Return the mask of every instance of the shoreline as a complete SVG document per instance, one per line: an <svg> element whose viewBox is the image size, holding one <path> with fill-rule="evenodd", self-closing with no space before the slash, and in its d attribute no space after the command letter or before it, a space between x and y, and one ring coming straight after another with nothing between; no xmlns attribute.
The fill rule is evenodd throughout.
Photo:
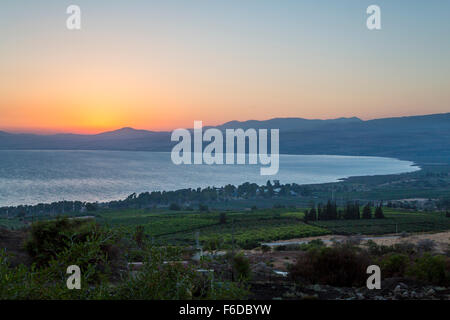
<svg viewBox="0 0 450 320"><path fill-rule="evenodd" d="M312 186L325 186L349 181L352 179L376 177L386 177L396 175L408 174L421 171L424 168L418 163L411 160L403 160L398 158L371 156L336 155L318 154L312 155L308 154L281 154L279 155L288 157L292 156L315 157L319 156L330 157L336 157L342 159L348 158L375 159L379 159L394 160L404 162L408 162L408 167L410 170L396 173L374 174L369 174L365 175L357 174L334 179L334 181L313 183L306 182L306 183L297 182L287 183L290 184L294 184L305 187ZM41 204L48 205L65 201L76 202L97 203L101 205L116 201L124 201L131 193L128 192L122 196L92 200L87 200L79 198L70 198L64 197L64 199L44 201L38 201L25 203L23 202L12 204L0 204L0 208L10 208L22 206L35 206ZM125 152L129 153L140 152L163 154L169 154L170 152L136 151L104 150L71 150L51 149L39 150L11 149L0 150L1 151L13 151L36 152L44 151L45 152L53 152L57 151L64 152L91 152L95 153L100 152L104 153L115 152ZM137 191L133 192L137 194L156 192L175 192L189 188L181 188L177 189L166 189ZM206 188L222 188L229 184L225 184L223 185L214 185L191 187L189 189ZM244 181L239 184L231 184L236 187L250 181ZM272 178L268 175L266 180L278 180ZM264 185L257 182L253 182L260 186Z"/></svg>

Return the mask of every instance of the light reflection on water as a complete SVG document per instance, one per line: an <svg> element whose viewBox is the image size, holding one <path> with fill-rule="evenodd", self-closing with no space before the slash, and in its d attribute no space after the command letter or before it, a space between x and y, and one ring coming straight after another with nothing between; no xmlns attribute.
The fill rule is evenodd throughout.
<svg viewBox="0 0 450 320"><path fill-rule="evenodd" d="M278 175L271 176L260 176L260 165L174 165L170 159L170 153L115 151L11 151L0 151L0 206L41 203L64 200L103 201L122 199L134 192L138 193L146 191L167 190L213 186L219 187L228 184L237 185L247 181L264 184L269 180L279 179L281 183L292 183L303 184L333 182L349 176L392 174L414 171L420 169L411 162L388 158L315 155L281 155Z"/></svg>

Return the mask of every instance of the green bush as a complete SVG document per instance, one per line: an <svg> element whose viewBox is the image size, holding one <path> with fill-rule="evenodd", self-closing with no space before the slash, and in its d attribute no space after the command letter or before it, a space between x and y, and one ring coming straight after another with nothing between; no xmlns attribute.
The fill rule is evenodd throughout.
<svg viewBox="0 0 450 320"><path fill-rule="evenodd" d="M367 278L366 269L371 264L367 255L353 247L343 245L339 245L334 247L309 250L299 256L295 264L290 267L290 274L293 280L297 282L317 283L338 286L360 286L364 284Z"/></svg>
<svg viewBox="0 0 450 320"><path fill-rule="evenodd" d="M212 291L211 289L209 295L205 298L216 300L240 300L247 299L250 293L248 288L242 284L238 283L230 282L214 282Z"/></svg>
<svg viewBox="0 0 450 320"><path fill-rule="evenodd" d="M414 255L416 252L416 247L413 243L409 243L405 242L395 244L391 246L382 245L378 245L372 240L368 240L366 244L368 251L369 254L375 256L383 256L390 253L402 253L408 255Z"/></svg>
<svg viewBox="0 0 450 320"><path fill-rule="evenodd" d="M130 273L125 281L116 286L115 290L116 292L114 298L122 299L151 300L184 299L191 299L194 288L194 282L196 275L195 271L192 266L188 266L175 261L174 252L163 248L148 248L143 266L137 273ZM163 263L166 261L174 261L169 263Z"/></svg>
<svg viewBox="0 0 450 320"><path fill-rule="evenodd" d="M259 246L259 241L255 240L245 239L246 240L242 240L237 243L239 247L246 250L250 250L255 248Z"/></svg>
<svg viewBox="0 0 450 320"><path fill-rule="evenodd" d="M414 264L407 269L407 275L416 279L429 282L433 284L442 286L450 284L450 259L442 255L433 255L429 253L425 253L422 257L417 258Z"/></svg>
<svg viewBox="0 0 450 320"><path fill-rule="evenodd" d="M140 225L139 224L136 228L133 238L139 248L140 248L143 246L145 238L145 234L144 230L145 230L144 226Z"/></svg>
<svg viewBox="0 0 450 320"><path fill-rule="evenodd" d="M224 243L223 239L220 238L216 236L211 236L213 237L208 238L206 242L204 243L203 248L205 250L210 251L214 251L218 250L222 247Z"/></svg>
<svg viewBox="0 0 450 320"><path fill-rule="evenodd" d="M393 254L389 254L382 259L380 263L380 267L382 271L383 277L400 277L404 275L410 261L409 257L407 255L403 254L391 253Z"/></svg>
<svg viewBox="0 0 450 320"><path fill-rule="evenodd" d="M420 240L417 244L417 246L420 251L427 252L433 251L434 247L435 249L436 244L433 240L429 239L422 239L424 240Z"/></svg>
<svg viewBox="0 0 450 320"><path fill-rule="evenodd" d="M229 260L230 258L232 264L235 277L238 281L245 281L250 279L251 277L251 272L250 263L248 259L242 253L236 254L233 258L229 252L228 257Z"/></svg>
<svg viewBox="0 0 450 320"><path fill-rule="evenodd" d="M59 252L61 252L73 243L82 242L86 241L89 236L95 231L96 226L92 221L62 218L55 219L57 220L37 222L32 225L29 237L25 243L25 247L28 253L39 266L47 265Z"/></svg>
<svg viewBox="0 0 450 320"><path fill-rule="evenodd" d="M13 268L9 265L9 258L4 251L0 251L0 300L9 299L55 300L68 299L85 299L89 300L100 299L109 299L154 300L203 298L210 299L243 299L248 296L248 292L244 285L238 283L224 282L214 282L210 279L203 279L201 274L196 271L194 265L186 265L177 260L182 249L173 247L163 248L150 247L145 250L144 266L137 272L128 272L127 276L112 283L106 279L102 282L88 285L93 269L92 264L81 273L81 290L68 290L66 286L67 276L61 267L66 265L62 262L71 254L78 252L81 248L66 252L50 262L48 267L38 268L34 267L28 268L23 265Z"/></svg>
<svg viewBox="0 0 450 320"><path fill-rule="evenodd" d="M325 245L323 241L319 239L316 239L306 243L296 244L289 244L276 246L275 249L277 251L306 251L319 248L326 246Z"/></svg>
<svg viewBox="0 0 450 320"><path fill-rule="evenodd" d="M62 276L59 278L65 278L66 268L71 265L78 265L88 281L98 282L104 278L109 276L119 268L122 262L120 252L121 250L117 244L120 238L118 233L97 226L93 221L72 219L60 219L37 223L32 225L29 238L26 243L25 247L32 258L35 265L39 268L49 268L55 273Z"/></svg>
<svg viewBox="0 0 450 320"><path fill-rule="evenodd" d="M81 280L82 286L81 290L68 290L66 284L67 276L65 273L66 269L63 270L53 266L42 268L37 268L33 265L30 269L22 265L12 268L9 263L9 258L4 252L0 252L0 300L26 300L71 299L108 299L111 295L110 289L107 285L101 284L94 286L90 286L86 285L89 281L86 276L89 272L81 274Z"/></svg>
<svg viewBox="0 0 450 320"><path fill-rule="evenodd" d="M312 240L307 243L301 244L300 246L300 250L305 251L317 249L321 248L325 246L325 243L320 239L314 239L316 240Z"/></svg>

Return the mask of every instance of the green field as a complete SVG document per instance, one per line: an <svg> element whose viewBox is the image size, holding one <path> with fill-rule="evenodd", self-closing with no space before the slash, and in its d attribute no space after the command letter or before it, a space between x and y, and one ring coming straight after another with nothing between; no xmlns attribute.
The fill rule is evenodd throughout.
<svg viewBox="0 0 450 320"><path fill-rule="evenodd" d="M16 229L21 228L25 226L23 222L16 218L12 219L0 218L0 227L3 227L9 229Z"/></svg>
<svg viewBox="0 0 450 320"><path fill-rule="evenodd" d="M218 223L218 214L199 213L173 212L173 211L157 213L150 212L143 210L121 210L123 211L118 211L102 213L97 215L97 219L100 223L105 224L111 227L122 227L132 232L138 225L143 226L146 234L151 237L157 237L162 235L175 233L188 230L193 230L207 226L213 225Z"/></svg>
<svg viewBox="0 0 450 320"><path fill-rule="evenodd" d="M317 221L307 223L303 222L303 209L293 209L281 208L279 209L240 210L224 212L226 216L226 223L220 221L220 211L208 212L184 211L172 211L165 209L132 209L99 211L94 214L100 224L114 228L120 228L129 234L134 233L137 226L143 226L145 235L156 244L190 245L195 243L196 233L199 232L199 239L202 245L216 243L223 248L230 248L233 236L238 247L245 248L254 248L265 242L331 234L379 234L409 232L433 232L450 230L450 218L445 217L445 212L410 212L397 209L384 208L385 219ZM9 228L19 228L24 226L23 222L17 219L0 219L0 225Z"/></svg>
<svg viewBox="0 0 450 320"><path fill-rule="evenodd" d="M320 227L308 225L302 222L290 219L278 219L274 220L238 220L233 223L229 223L222 225L213 226L202 229L200 233L200 241L204 242L213 241L218 241L225 244L231 244L233 228L234 230L234 237L237 244L244 248L252 248L258 246L262 242L296 238L323 235L330 232L325 229ZM192 243L194 237L191 232L182 232L168 236L164 236L160 240L164 242L187 243Z"/></svg>
<svg viewBox="0 0 450 320"><path fill-rule="evenodd" d="M413 232L421 232L442 231L450 229L450 218L445 217L445 212L414 212L400 211L395 209L383 208L386 219L354 220L320 221L313 222L313 224L329 230L335 234L383 234L390 233Z"/></svg>
<svg viewBox="0 0 450 320"><path fill-rule="evenodd" d="M386 219L318 221L306 224L302 221L303 217L303 210L271 209L248 211L226 212L226 224L219 224L219 212L184 212L164 211L156 212L141 210L128 210L98 213L98 221L112 227L122 226L131 233L139 225L144 226L145 234L158 244L193 244L195 240L195 234L198 230L200 242L205 243L212 241L218 242L225 246L230 246L233 232L235 241L240 247L254 247L263 242L322 235L327 234L382 234L399 232L424 232L450 230L450 218L445 217L445 213L413 212L402 211L398 209L384 208Z"/></svg>
<svg viewBox="0 0 450 320"><path fill-rule="evenodd" d="M97 215L98 222L113 227L121 227L132 233L138 225L143 226L147 236L157 243L166 244L193 244L195 240L195 233L199 231L199 238L202 243L210 241L218 241L226 246L231 244L233 229L236 243L241 246L248 247L257 246L260 242L328 234L329 230L316 226L308 225L302 222L303 213L297 212L288 212L284 209L265 210L234 212L226 212L226 223L220 224L219 218L220 212L177 212L169 211L157 213L143 210L127 210L101 213Z"/></svg>

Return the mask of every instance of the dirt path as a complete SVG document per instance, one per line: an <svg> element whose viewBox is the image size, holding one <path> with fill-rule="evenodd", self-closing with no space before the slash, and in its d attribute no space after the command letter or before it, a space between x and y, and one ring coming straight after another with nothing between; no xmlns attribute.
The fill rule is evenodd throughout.
<svg viewBox="0 0 450 320"><path fill-rule="evenodd" d="M449 249L450 249L450 230L445 232L435 233L428 233L412 234L406 237L401 237L400 234L372 235L363 235L359 236L364 244L368 238L379 245L385 245L390 246L398 243L407 242L415 244L426 239L433 240L436 244L436 250L442 253ZM324 241L327 246L332 245L333 240L340 241L344 241L352 238L352 236L330 235L325 235L323 236L319 236L303 238L298 238L273 242L270 244L285 245L297 242L307 242L318 239Z"/></svg>
<svg viewBox="0 0 450 320"><path fill-rule="evenodd" d="M445 232L435 233L431 233L413 234L409 236L405 237L401 237L396 239L380 239L374 240L377 244L381 245L385 245L389 246L395 244L405 242L417 244L421 241L426 239L431 240L435 242L436 246L435 250L438 252L443 253L450 249L450 230Z"/></svg>
<svg viewBox="0 0 450 320"><path fill-rule="evenodd" d="M427 239L434 241L436 245L435 250L436 252L443 253L450 249L450 231L445 231L447 232L413 234L406 237L402 237L398 234L374 235L363 235L359 238L369 238L379 245L384 245L389 246L400 243L412 243L416 245L421 241ZM245 253L255 262L268 262L274 269L282 271L287 271L287 264L294 264L298 255L298 251L279 251L273 250L269 252L262 254L260 250L249 250ZM324 236L320 236L304 238L298 238L280 241L275 241L271 243L274 244L281 245L299 242L307 242L318 239L322 240L326 246L331 246L334 240L339 241L344 241L350 239L352 236L326 235ZM361 245L365 244L368 240L361 240Z"/></svg>

